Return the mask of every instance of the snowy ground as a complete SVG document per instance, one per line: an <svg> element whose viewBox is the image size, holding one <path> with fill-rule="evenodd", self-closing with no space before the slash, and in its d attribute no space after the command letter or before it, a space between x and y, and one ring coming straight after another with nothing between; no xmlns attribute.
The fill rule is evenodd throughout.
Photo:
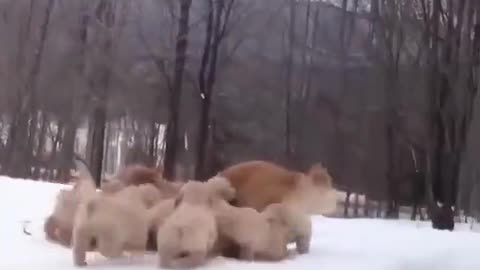
<svg viewBox="0 0 480 270"><path fill-rule="evenodd" d="M311 270L342 270L346 269L369 270L480 270L480 234L469 231L468 225L460 226L454 233L431 230L428 223L366 219L341 219L314 217L314 233L310 253L302 256L294 255L289 259L280 263L248 263L220 258L213 260L203 268L208 270L223 269L248 269L265 270L271 269L280 270L284 269ZM72 263L71 254L69 250L45 241L42 229L42 222L51 209L55 193L61 186L56 184L14 180L0 176L0 210L2 221L0 228L0 269L11 270L22 269L60 269L64 270L75 269ZM154 255L147 255L142 258L132 258L109 261L97 255L90 254L88 259L90 264L88 268L101 269L122 269L135 270L156 268L156 259ZM32 236L25 235L22 231L22 220L29 220L33 222L31 226Z"/></svg>

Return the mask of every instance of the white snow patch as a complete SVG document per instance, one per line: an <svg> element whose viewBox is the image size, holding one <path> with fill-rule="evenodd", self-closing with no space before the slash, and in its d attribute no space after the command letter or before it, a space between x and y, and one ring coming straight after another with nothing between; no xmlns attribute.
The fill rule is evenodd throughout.
<svg viewBox="0 0 480 270"><path fill-rule="evenodd" d="M231 269L272 270L292 269L303 270L342 270L347 269L364 270L424 270L428 269L439 270L480 270L480 234L461 227L453 232L431 230L428 222L422 223L403 220L357 219L340 219L317 216L312 219L314 223L314 231L310 253L306 255L293 255L287 260L277 263L248 263L218 257L202 268L207 270L224 269ZM47 269L74 269L70 250L46 241L42 229L44 218L50 213L56 193L63 185L25 180L16 180L0 176L0 210L2 221L0 228L0 269L16 270ZM92 253L88 256L89 268L110 270L115 269L139 270L144 269L157 269L156 258L154 254L141 257L132 257L115 260L108 260ZM32 236L25 235L22 231L22 220L31 220Z"/></svg>

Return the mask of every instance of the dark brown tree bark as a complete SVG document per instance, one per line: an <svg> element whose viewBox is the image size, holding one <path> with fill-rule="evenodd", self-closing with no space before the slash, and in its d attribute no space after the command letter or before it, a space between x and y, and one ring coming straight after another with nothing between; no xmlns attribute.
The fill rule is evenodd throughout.
<svg viewBox="0 0 480 270"><path fill-rule="evenodd" d="M97 186L99 186L102 178L102 173L104 153L104 144L105 132L106 114L105 109L100 107L95 108L95 109L91 119L93 123L88 127L92 129L91 137L90 139L92 143L92 148L89 159L89 165L91 169L92 175L96 182Z"/></svg>
<svg viewBox="0 0 480 270"><path fill-rule="evenodd" d="M360 202L359 199L359 195L357 192L354 197L354 208L353 212L354 217L359 217L359 206Z"/></svg>
<svg viewBox="0 0 480 270"><path fill-rule="evenodd" d="M351 191L347 191L346 194L346 196L344 208L344 217L349 217L350 200L351 195Z"/></svg>
<svg viewBox="0 0 480 270"><path fill-rule="evenodd" d="M110 84L111 70L109 66L104 63L100 63L97 72L93 81L93 88L96 101L93 112L89 129L92 129L91 137L90 139L92 148L90 154L89 161L92 175L96 181L97 186L99 186L102 178L104 155L105 148L104 143L105 143L106 115L106 106ZM96 8L96 17L110 32L115 22L114 0L101 0ZM102 37L100 46L103 52L105 53L107 61L111 61L112 57L112 36L108 34Z"/></svg>
<svg viewBox="0 0 480 270"><path fill-rule="evenodd" d="M475 9L472 1L458 1L457 12L455 16L452 2L447 2L448 13L445 40L439 39L442 4L440 0L434 1L430 35L431 48L429 58L429 124L429 137L427 179L427 193L430 204L429 211L432 217L434 228L453 228L453 214L450 209L457 203L457 194L460 168L465 150L467 136L472 118L473 105L477 92L477 85L474 74L476 65L474 49L476 41L479 37L478 32L473 30L473 21ZM441 202L443 207L437 207L435 201ZM466 10L467 14L466 21L464 15ZM473 41L470 35L474 32Z"/></svg>
<svg viewBox="0 0 480 270"><path fill-rule="evenodd" d="M166 143L164 161L164 177L171 180L174 175L174 170L177 159L177 150L180 143L183 142L179 124L180 102L182 93L183 77L186 59L186 54L188 47L188 41L190 10L192 0L179 0L180 11L178 31L176 43L174 76L173 81L172 88L169 94L169 115L165 139Z"/></svg>
<svg viewBox="0 0 480 270"><path fill-rule="evenodd" d="M309 25L311 19L312 20L311 35L311 42L308 44L308 35L305 39L303 62L305 60L304 75L301 98L299 102L301 105L299 109L298 117L295 118L298 123L300 123L306 119L311 112L312 104L311 96L312 88L312 77L319 75L317 70L314 75L312 69L316 63L316 54L311 51L309 57L307 57L307 47L316 48L318 41L318 34L320 26L319 18L320 14L320 7L315 5L313 16L311 14L311 0L309 1L306 13L305 25ZM297 134L296 138L297 146L303 145L300 142L304 141L308 130L307 125L302 124L297 126ZM308 26L306 26L306 32L311 32L307 30Z"/></svg>
<svg viewBox="0 0 480 270"><path fill-rule="evenodd" d="M285 66L286 64L285 101L285 151L286 161L289 162L292 160L293 149L292 146L292 127L291 123L292 105L292 93L294 85L293 84L294 60L294 45L296 41L295 31L296 25L296 0L289 0L289 17L288 40L288 46Z"/></svg>
<svg viewBox="0 0 480 270"><path fill-rule="evenodd" d="M214 150L211 146L211 131L212 127L211 122L211 110L213 91L216 80L218 54L222 40L225 38L226 30L232 9L234 0L217 0L214 5L213 0L206 0L208 14L207 16L205 38L200 70L198 75L200 95L201 99L199 128L197 140L197 153L195 171L195 178L199 180L205 180L213 174L212 163L208 158L216 153L210 153L211 155L207 155L207 150Z"/></svg>
<svg viewBox="0 0 480 270"><path fill-rule="evenodd" d="M47 168L49 164L45 163L43 166L39 166L39 158L45 151L45 146L47 139L47 124L49 124L49 122L45 114L41 113L42 117L40 118L42 118L40 126L40 131L39 131L37 144L35 148L36 148L33 152L34 157L32 158L36 161L35 163L32 175L34 179L38 179L40 175L40 170L43 169L47 169Z"/></svg>
<svg viewBox="0 0 480 270"><path fill-rule="evenodd" d="M85 104L84 100L80 98L74 89L69 100L69 111L66 116L67 121L63 138L62 143L58 176L62 180L67 180L70 176L70 171L74 166L73 159L74 161L74 150L75 140L78 124L78 114L81 108ZM89 14L81 14L79 24L78 40L80 48L80 59L78 63L77 69L78 75L84 75L85 73L86 50L88 35Z"/></svg>
<svg viewBox="0 0 480 270"><path fill-rule="evenodd" d="M367 195L365 195L365 200L364 204L363 213L364 217L369 217L370 215L370 201Z"/></svg>
<svg viewBox="0 0 480 270"><path fill-rule="evenodd" d="M9 133L8 145L8 151L9 161L6 167L8 175L15 177L29 177L32 158L31 136L34 134L29 134L29 121L32 120L32 126L36 126L35 116L36 108L36 92L38 76L40 69L49 28L51 14L54 7L55 0L49 0L46 7L42 23L40 25L40 35L38 47L34 55L31 67L28 71L24 86L20 87L18 96L19 105L16 118ZM27 27L31 28L31 22L29 18ZM33 1L31 7L31 13L33 9ZM23 38L27 39L30 33Z"/></svg>

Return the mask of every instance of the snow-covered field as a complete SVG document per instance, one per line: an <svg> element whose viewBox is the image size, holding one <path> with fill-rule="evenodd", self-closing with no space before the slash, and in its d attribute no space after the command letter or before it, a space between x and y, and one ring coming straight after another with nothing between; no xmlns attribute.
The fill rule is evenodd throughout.
<svg viewBox="0 0 480 270"><path fill-rule="evenodd" d="M223 269L248 269L264 270L271 269L280 270L285 269L310 270L342 270L346 269L367 270L480 270L480 234L469 231L468 225L464 224L454 232L437 231L430 229L428 223L411 222L406 220L397 221L368 219L341 219L314 217L314 232L310 254L301 256L292 254L291 258L281 263L249 263L221 258L216 258L203 268L208 270ZM0 210L2 222L0 226L0 270L31 269L60 269L64 270L75 269L72 263L71 254L69 250L46 241L42 231L42 222L51 209L55 194L62 186L54 184L29 181L15 180L0 176ZM156 259L154 255L146 255L142 257L120 259L111 261L94 254L89 254L89 268L110 270L111 269L122 269L135 270L156 268ZM32 236L25 235L22 231L22 220L31 220Z"/></svg>

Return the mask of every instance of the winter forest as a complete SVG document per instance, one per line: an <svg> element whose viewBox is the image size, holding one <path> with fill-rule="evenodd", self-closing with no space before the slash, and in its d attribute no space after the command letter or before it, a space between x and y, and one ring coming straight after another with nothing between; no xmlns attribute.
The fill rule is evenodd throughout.
<svg viewBox="0 0 480 270"><path fill-rule="evenodd" d="M2 43L0 58L0 174L13 177L63 182L67 181L75 160L84 160L95 179L101 179L126 164L139 163L162 167L165 177L204 180L223 168L240 161L256 159L269 160L297 170L306 170L312 163L322 162L333 176L335 188L353 195L354 212L348 212L350 200L345 201L345 216L398 217L401 207L424 204L433 200L455 207L455 212L480 217L480 168L476 161L480 159L480 114L477 93L479 87L480 1L468 0L124 0L1 0L0 5L0 32Z"/></svg>

